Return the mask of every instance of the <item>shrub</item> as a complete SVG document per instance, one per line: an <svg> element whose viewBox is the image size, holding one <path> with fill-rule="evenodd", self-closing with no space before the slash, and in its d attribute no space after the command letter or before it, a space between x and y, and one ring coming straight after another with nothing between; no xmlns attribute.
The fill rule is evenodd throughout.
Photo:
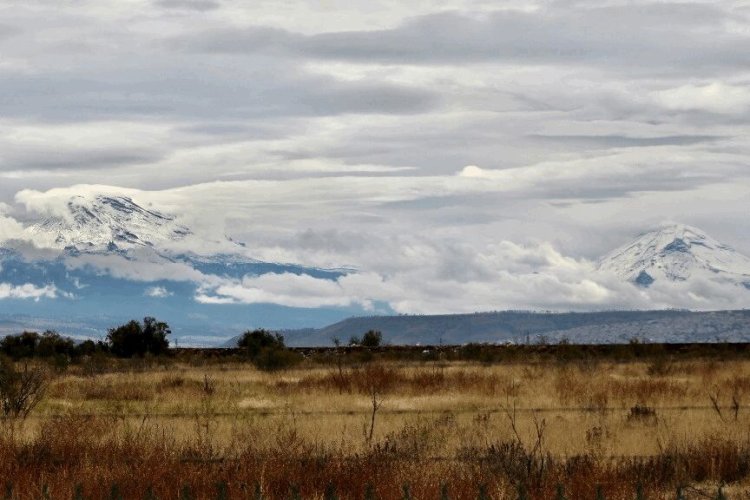
<svg viewBox="0 0 750 500"><path fill-rule="evenodd" d="M636 404L635 406L631 407L627 416L627 421L650 420L656 419L656 412L655 408L644 405Z"/></svg>
<svg viewBox="0 0 750 500"><path fill-rule="evenodd" d="M286 349L264 348L253 361L256 367L262 370L271 371L279 370L288 368L302 361L303 357L299 353Z"/></svg>

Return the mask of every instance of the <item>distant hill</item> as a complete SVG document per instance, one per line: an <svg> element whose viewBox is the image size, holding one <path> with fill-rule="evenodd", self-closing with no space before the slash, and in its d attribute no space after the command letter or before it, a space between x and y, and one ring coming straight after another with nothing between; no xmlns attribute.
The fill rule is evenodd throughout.
<svg viewBox="0 0 750 500"><path fill-rule="evenodd" d="M514 311L448 315L353 317L319 329L289 330L283 332L288 345L302 347L332 345L332 338L337 337L345 344L351 336L358 336L370 329L380 330L386 342L393 344L413 345L462 344L473 342L518 343L547 341L555 343L565 339L573 343L626 343L635 338L649 342L685 342L750 341L750 310L698 312L674 310L654 311L619 311L572 313L547 313ZM236 346L237 336L223 344L227 347Z"/></svg>

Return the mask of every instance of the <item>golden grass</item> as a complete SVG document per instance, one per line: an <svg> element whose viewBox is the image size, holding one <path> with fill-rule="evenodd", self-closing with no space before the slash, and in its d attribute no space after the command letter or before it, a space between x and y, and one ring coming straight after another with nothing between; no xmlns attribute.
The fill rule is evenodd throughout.
<svg viewBox="0 0 750 500"><path fill-rule="evenodd" d="M713 495L722 481L730 484L723 491L734 496L750 491L750 362L742 360L719 362L693 359L666 363L624 362L517 363L490 366L464 362L381 362L341 368L307 364L285 372L265 373L238 362L199 367L177 364L91 375L74 367L51 382L45 399L20 429L7 423L0 447L0 474L12 480L16 498L38 498L45 487L53 498L72 498L77 484L87 498L108 498L114 485L123 498L144 498L149 487L157 498L181 498L185 484L195 498L218 498L225 487L231 498L254 498L257 486L267 498L323 498L334 489L338 498L364 498L371 487L378 498L402 498L404 482L414 498L440 498L441 487L451 490L450 498L476 498L482 491L490 498L555 498L558 486L566 492L565 498L594 498L599 486L606 498L634 498L638 483L653 498L675 498L678 486ZM379 404L371 440L373 398Z"/></svg>

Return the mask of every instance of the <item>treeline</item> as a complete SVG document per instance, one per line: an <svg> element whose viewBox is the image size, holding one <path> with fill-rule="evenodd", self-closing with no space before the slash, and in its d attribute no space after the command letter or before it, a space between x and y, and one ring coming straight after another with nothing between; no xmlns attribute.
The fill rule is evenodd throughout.
<svg viewBox="0 0 750 500"><path fill-rule="evenodd" d="M142 322L133 320L117 327L109 329L105 339L97 341L89 340L77 342L54 331L46 331L41 334L34 332L25 332L18 335L11 335L0 340L0 354L15 360L27 358L50 358L61 365L93 356L127 358L162 357L173 355L168 339L171 330L168 324L153 317L145 317ZM283 336L279 333L264 329L247 330L240 338L237 345L241 358L250 362L260 369L270 371L288 368L297 364L305 358L303 354L287 347ZM381 345L382 335L380 331L370 330L361 337L352 336L348 346L377 347ZM336 339L337 346L340 342Z"/></svg>
<svg viewBox="0 0 750 500"><path fill-rule="evenodd" d="M63 336L54 331L48 330L41 334L34 332L24 332L18 335L10 335L0 340L0 353L15 360L36 357L42 358L65 357L74 359L99 353L110 353L109 345L101 341L88 340L78 343L71 339Z"/></svg>
<svg viewBox="0 0 750 500"><path fill-rule="evenodd" d="M171 332L168 325L151 317L145 317L142 323L134 320L109 330L105 340L94 341L89 339L78 343L72 339L50 330L40 334L36 332L24 332L18 335L10 335L0 340L0 353L14 360L26 358L66 358L73 360L92 355L111 355L124 358L149 355L158 356L168 354L169 348L167 337Z"/></svg>

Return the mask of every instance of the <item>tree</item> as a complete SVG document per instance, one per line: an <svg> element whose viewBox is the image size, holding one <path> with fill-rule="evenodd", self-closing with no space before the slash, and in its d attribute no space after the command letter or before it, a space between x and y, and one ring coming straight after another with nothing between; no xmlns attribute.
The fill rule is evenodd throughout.
<svg viewBox="0 0 750 500"><path fill-rule="evenodd" d="M166 336L172 333L167 323L158 321L152 317L144 317L143 333L147 347L147 352L156 355L166 354L169 349L169 342Z"/></svg>
<svg viewBox="0 0 750 500"><path fill-rule="evenodd" d="M258 356L261 351L265 348L285 348L284 338L281 334L272 332L265 329L256 329L252 331L247 331L243 334L238 342L238 347L244 349L251 358Z"/></svg>
<svg viewBox="0 0 750 500"><path fill-rule="evenodd" d="M75 350L75 344L73 340L62 336L54 331L47 330L43 333L38 342L36 350L36 354L41 357L70 356Z"/></svg>
<svg viewBox="0 0 750 500"><path fill-rule="evenodd" d="M239 348L243 349L250 360L259 369L272 371L286 368L301 361L301 356L285 347L284 338L281 334L262 329L257 329L252 331L246 331L241 337L237 344Z"/></svg>
<svg viewBox="0 0 750 500"><path fill-rule="evenodd" d="M382 333L377 330L370 330L364 334L362 338L362 346L367 347L379 347L382 342Z"/></svg>
<svg viewBox="0 0 750 500"><path fill-rule="evenodd" d="M17 360L17 359L34 356L39 340L39 334L35 332L30 332L26 331L18 335L10 335L4 338L0 344L0 346L5 354Z"/></svg>
<svg viewBox="0 0 750 500"><path fill-rule="evenodd" d="M145 317L142 324L134 320L115 328L110 329L107 336L107 342L113 354L120 357L143 356L147 353L158 355L167 354L169 347L167 336L172 333L167 323L159 321L152 317Z"/></svg>
<svg viewBox="0 0 750 500"><path fill-rule="evenodd" d="M350 338L349 344L352 345L359 345L359 346L371 348L380 346L382 342L382 332L375 330L368 330L361 338L354 336Z"/></svg>

